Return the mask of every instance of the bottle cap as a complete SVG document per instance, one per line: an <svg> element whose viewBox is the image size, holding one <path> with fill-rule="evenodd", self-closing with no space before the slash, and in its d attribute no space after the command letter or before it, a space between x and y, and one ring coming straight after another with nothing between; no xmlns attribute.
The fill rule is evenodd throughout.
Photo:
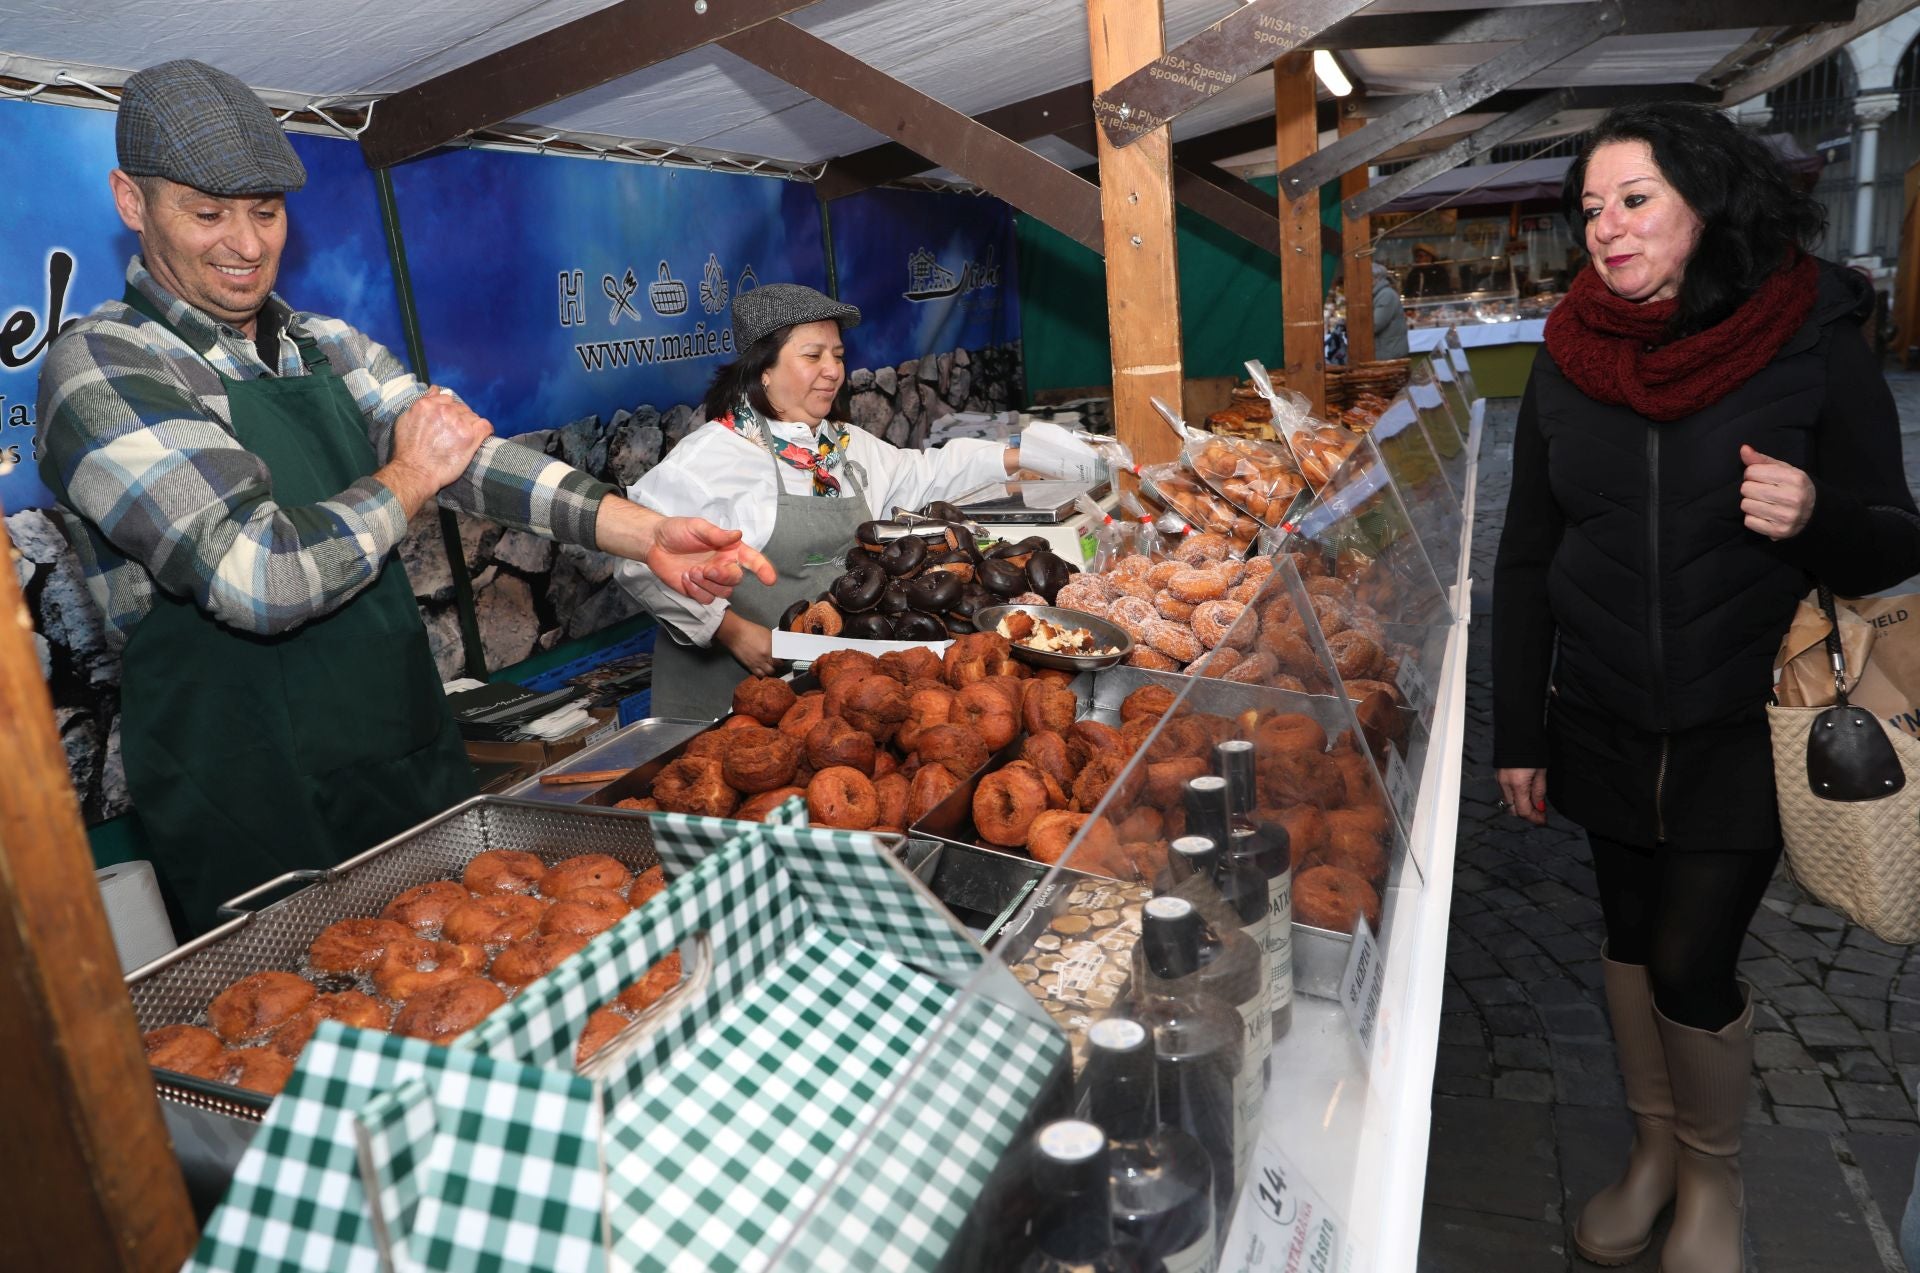
<svg viewBox="0 0 1920 1273"><path fill-rule="evenodd" d="M1110 1018L1096 1023L1087 1032L1087 1041L1092 1046L1112 1051L1128 1051L1145 1047L1147 1040L1147 1031L1139 1022L1125 1018Z"/></svg>
<svg viewBox="0 0 1920 1273"><path fill-rule="evenodd" d="M1105 1134L1098 1126L1090 1122L1070 1119L1056 1121L1045 1126L1039 1132L1036 1139L1037 1150L1045 1157L1061 1164L1078 1164L1087 1162L1104 1153L1107 1141Z"/></svg>

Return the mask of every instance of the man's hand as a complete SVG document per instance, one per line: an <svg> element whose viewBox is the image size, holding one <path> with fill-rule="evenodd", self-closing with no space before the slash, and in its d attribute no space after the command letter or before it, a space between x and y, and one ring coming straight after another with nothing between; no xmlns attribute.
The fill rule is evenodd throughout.
<svg viewBox="0 0 1920 1273"><path fill-rule="evenodd" d="M1769 457L1743 444L1739 452L1746 471L1740 490L1742 511L1747 528L1777 541L1795 536L1805 529L1814 508L1815 489L1808 473L1787 463Z"/></svg>
<svg viewBox="0 0 1920 1273"><path fill-rule="evenodd" d="M761 553L743 544L739 530L725 530L699 518L671 517L658 519L654 527L652 545L640 560L670 587L701 603L725 599L749 572L767 585L778 579L774 568Z"/></svg>
<svg viewBox="0 0 1920 1273"><path fill-rule="evenodd" d="M771 654L771 632L769 628L744 619L729 609L715 633L715 640L722 644L743 667L755 676L770 676L776 671L776 664Z"/></svg>
<svg viewBox="0 0 1920 1273"><path fill-rule="evenodd" d="M1546 806L1546 770L1542 768L1504 768L1498 770L1496 776L1503 798L1504 810L1536 826L1543 826L1547 823Z"/></svg>
<svg viewBox="0 0 1920 1273"><path fill-rule="evenodd" d="M431 390L402 413L394 426L391 458L375 476L396 493L410 517L465 471L479 447L493 432L491 424L444 390Z"/></svg>

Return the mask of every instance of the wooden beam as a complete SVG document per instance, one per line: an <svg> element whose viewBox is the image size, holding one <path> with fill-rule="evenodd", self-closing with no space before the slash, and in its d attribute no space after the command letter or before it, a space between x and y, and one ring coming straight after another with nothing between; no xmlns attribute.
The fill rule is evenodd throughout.
<svg viewBox="0 0 1920 1273"><path fill-rule="evenodd" d="M1223 18L1095 95L1095 117L1111 142L1124 147L1267 66L1278 56L1299 48L1323 30L1365 7L1371 0L1249 0Z"/></svg>
<svg viewBox="0 0 1920 1273"><path fill-rule="evenodd" d="M701 3L660 4L657 0L623 0L380 100L360 141L369 167L384 168L714 41L808 6L815 0L705 0Z"/></svg>
<svg viewBox="0 0 1920 1273"><path fill-rule="evenodd" d="M1324 328L1319 193L1317 184L1290 198L1283 188L1279 201L1280 265L1284 369L1288 386L1310 400L1317 415L1325 406L1324 359ZM1289 53L1273 63L1276 162L1292 166L1309 159L1317 148L1316 81L1310 52Z"/></svg>
<svg viewBox="0 0 1920 1273"><path fill-rule="evenodd" d="M1920 0L1860 0L1854 19L1849 23L1815 35L1810 35L1781 48L1770 57L1720 87L1720 105L1736 105L1786 82L1852 41L1920 5Z"/></svg>
<svg viewBox="0 0 1920 1273"><path fill-rule="evenodd" d="M790 23L774 20L717 41L725 49L933 161L1097 252L1103 251L1099 189L1062 167Z"/></svg>
<svg viewBox="0 0 1920 1273"><path fill-rule="evenodd" d="M1558 5L1530 4L1495 8L1471 8L1384 14L1361 13L1335 24L1308 42L1308 47L1333 51L1423 47L1431 45L1500 43L1525 40L1542 32L1561 16ZM1852 21L1858 0L1622 0L1625 22L1620 35L1645 35L1745 29L1764 25Z"/></svg>
<svg viewBox="0 0 1920 1273"><path fill-rule="evenodd" d="M1283 195L1300 195L1420 134L1619 29L1623 19L1618 0L1601 0L1592 4L1562 6L1567 14L1541 33L1509 48L1449 83L1420 96L1360 131L1341 138L1325 151L1281 169L1279 186Z"/></svg>
<svg viewBox="0 0 1920 1273"><path fill-rule="evenodd" d="M1511 89L1490 95L1470 107L1473 113L1506 114L1532 103L1549 94L1563 91L1570 94L1566 110L1606 110L1616 106L1654 101L1684 101L1717 105L1720 99L1715 89L1698 83L1675 83L1628 85L1583 85L1549 89ZM1378 95L1354 100L1350 112L1364 119L1382 118L1402 109L1421 98L1413 95Z"/></svg>
<svg viewBox="0 0 1920 1273"><path fill-rule="evenodd" d="M1373 259L1370 238L1370 220L1366 215L1354 216L1343 206L1341 234L1349 366L1375 360L1372 269ZM1369 179L1367 167L1363 165L1344 174L1341 179L1341 196L1344 206L1366 191ZM1342 115L1339 132L1344 136L1364 126L1359 119Z"/></svg>
<svg viewBox="0 0 1920 1273"><path fill-rule="evenodd" d="M0 949L0 1020L6 1023L7 1044L0 1048L0 1091L7 1092L7 1151L0 1159L0 1215L9 1268L169 1271L179 1267L197 1240L193 1216L161 1115L93 870L93 861L37 656L4 525L0 523L0 756Z"/></svg>
<svg viewBox="0 0 1920 1273"><path fill-rule="evenodd" d="M1558 90L1457 139L1441 151L1420 159L1384 178L1374 187L1344 201L1343 213L1348 216L1365 216L1432 179L1534 128L1550 126L1558 114L1564 110L1571 95L1568 90Z"/></svg>
<svg viewBox="0 0 1920 1273"><path fill-rule="evenodd" d="M1084 81L974 115L974 121L1018 144L1092 124L1092 82ZM815 187L830 202L888 182L919 174L934 166L924 156L898 143L886 143L830 161ZM1092 152L1091 134L1084 148Z"/></svg>
<svg viewBox="0 0 1920 1273"><path fill-rule="evenodd" d="M1173 405L1182 402L1183 378L1178 267L1169 128L1160 127L1125 147L1116 146L1103 130L1097 135L1101 205L1106 241L1106 285L1113 377L1113 416L1116 433L1142 465L1170 460L1178 454L1179 442L1151 405L1152 396ZM1163 53L1163 0L1087 0L1092 77L1096 91L1117 82Z"/></svg>

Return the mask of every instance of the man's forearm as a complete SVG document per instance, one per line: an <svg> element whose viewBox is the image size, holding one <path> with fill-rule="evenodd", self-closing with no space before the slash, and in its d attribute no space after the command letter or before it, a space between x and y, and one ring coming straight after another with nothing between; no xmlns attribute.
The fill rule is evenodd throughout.
<svg viewBox="0 0 1920 1273"><path fill-rule="evenodd" d="M596 546L601 551L634 560L643 560L656 543L658 526L663 516L617 494L608 494L602 500L598 508L595 526Z"/></svg>

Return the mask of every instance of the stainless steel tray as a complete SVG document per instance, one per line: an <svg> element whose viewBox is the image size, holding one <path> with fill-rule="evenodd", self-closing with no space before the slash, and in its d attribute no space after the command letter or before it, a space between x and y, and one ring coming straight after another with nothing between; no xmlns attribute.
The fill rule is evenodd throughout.
<svg viewBox="0 0 1920 1273"><path fill-rule="evenodd" d="M597 744L572 755L541 773L554 774L637 767L682 743L711 726L713 721L670 718L646 718L628 725ZM583 803L600 788L591 784L542 785L537 774L502 793L508 797L550 804L574 805Z"/></svg>

